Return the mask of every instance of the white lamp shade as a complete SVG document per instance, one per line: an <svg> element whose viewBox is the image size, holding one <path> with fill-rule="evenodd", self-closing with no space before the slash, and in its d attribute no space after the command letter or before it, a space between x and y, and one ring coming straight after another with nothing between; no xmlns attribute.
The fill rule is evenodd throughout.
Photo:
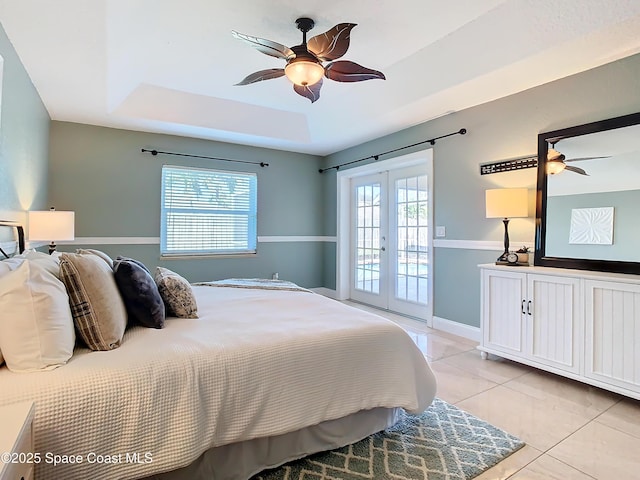
<svg viewBox="0 0 640 480"><path fill-rule="evenodd" d="M528 190L525 188L515 188L513 189L496 189L486 190L486 218L503 218L528 217Z"/></svg>
<svg viewBox="0 0 640 480"><path fill-rule="evenodd" d="M28 218L29 234L28 236L30 241L63 241L74 240L74 222L75 212L71 211L64 211L51 210L47 211L28 211Z"/></svg>

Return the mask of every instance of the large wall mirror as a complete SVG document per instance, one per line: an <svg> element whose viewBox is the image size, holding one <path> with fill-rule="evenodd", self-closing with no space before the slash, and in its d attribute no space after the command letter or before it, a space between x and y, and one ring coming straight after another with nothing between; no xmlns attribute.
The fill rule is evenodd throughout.
<svg viewBox="0 0 640 480"><path fill-rule="evenodd" d="M538 181L537 185L535 265L612 272L640 274L640 112L634 114L539 134L538 139Z"/></svg>

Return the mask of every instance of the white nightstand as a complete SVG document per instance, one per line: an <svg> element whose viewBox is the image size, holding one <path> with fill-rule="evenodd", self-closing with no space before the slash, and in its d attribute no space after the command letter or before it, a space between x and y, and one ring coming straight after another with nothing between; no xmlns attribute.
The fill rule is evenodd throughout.
<svg viewBox="0 0 640 480"><path fill-rule="evenodd" d="M33 480L34 465L26 460L33 460L33 431L32 424L34 412L34 402L24 402L16 404L0 407L0 457L5 457L5 452L12 454L12 462L5 463L6 458L0 458L0 480Z"/></svg>

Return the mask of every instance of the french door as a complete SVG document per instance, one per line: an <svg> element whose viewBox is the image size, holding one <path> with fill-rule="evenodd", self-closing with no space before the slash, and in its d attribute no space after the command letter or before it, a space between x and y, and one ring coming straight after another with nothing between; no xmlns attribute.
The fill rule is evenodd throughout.
<svg viewBox="0 0 640 480"><path fill-rule="evenodd" d="M351 179L351 217L352 221L351 250L351 278L350 297L357 301L429 321L432 315L431 298L432 292L430 274L430 228L431 208L429 202L429 179L424 166L414 166Z"/></svg>

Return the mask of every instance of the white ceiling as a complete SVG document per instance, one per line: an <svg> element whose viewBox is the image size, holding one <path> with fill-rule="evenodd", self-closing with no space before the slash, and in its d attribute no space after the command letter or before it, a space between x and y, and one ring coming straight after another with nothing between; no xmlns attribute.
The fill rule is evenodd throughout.
<svg viewBox="0 0 640 480"><path fill-rule="evenodd" d="M640 0L307 0L303 2L292 0L0 0L0 21L25 66L52 119L201 138L324 155L412 126L430 119L514 93L640 52ZM230 35L232 30L293 46L302 41L294 19L307 15L317 22L309 37L325 32L339 22L357 23L351 34L351 45L344 58L385 73L387 79L347 84L325 80L320 99L314 104L296 94L285 77L245 86L233 86L252 71L283 67L285 61L264 55Z"/></svg>

